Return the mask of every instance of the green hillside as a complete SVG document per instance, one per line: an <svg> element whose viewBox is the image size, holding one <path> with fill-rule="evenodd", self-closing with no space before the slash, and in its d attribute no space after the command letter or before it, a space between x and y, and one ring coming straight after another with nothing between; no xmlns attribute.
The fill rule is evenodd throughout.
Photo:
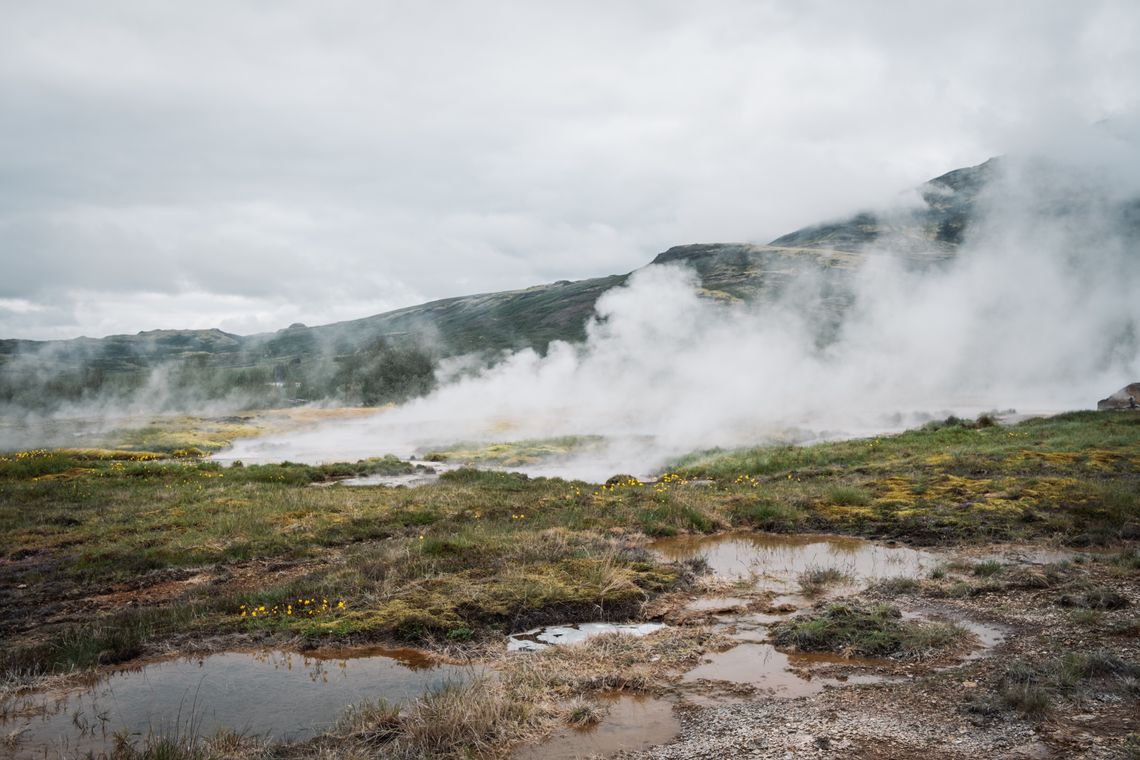
<svg viewBox="0 0 1140 760"><path fill-rule="evenodd" d="M274 333L242 336L215 330L163 330L63 341L0 340L0 410L51 410L69 402L124 399L148 401L157 408L175 408L213 399L228 399L249 407L270 407L321 399L371 405L407 399L428 391L434 383L434 369L442 358L473 354L488 362L502 351L530 347L543 352L552 340L581 341L599 295L629 279L626 274L534 286L521 290L449 298L360 319L315 327L294 325ZM863 259L868 243L910 258L919 267L952 257L975 214L975 200L994 174L995 159L973 168L955 170L920 187L924 208L856 215L848 219L804 228L764 245L733 243L676 246L657 256L651 264L677 263L694 268L706 297L727 302L771 300L797 275L808 270L821 274L823 313L818 315L821 331L835 326L849 300L846 284Z"/></svg>

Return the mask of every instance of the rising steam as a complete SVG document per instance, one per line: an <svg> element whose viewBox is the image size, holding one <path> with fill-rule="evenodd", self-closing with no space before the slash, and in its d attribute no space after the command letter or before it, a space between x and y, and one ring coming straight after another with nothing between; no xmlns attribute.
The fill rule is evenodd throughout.
<svg viewBox="0 0 1140 760"><path fill-rule="evenodd" d="M286 440L251 442L235 450L233 456L323 460L394 452L403 456L454 441L506 441L567 435L605 435L609 446L584 460L559 464L556 472L595 479L617 472L647 473L675 456L698 448L865 434L898 429L932 417L1000 409L1052 411L1091 407L1096 399L1140 375L1140 270L1135 249L1140 215L1134 190L1114 180L1122 155L1116 153L1112 164L1070 165L1008 158L980 201L979 218L957 257L948 263L915 268L911 259L894 255L889 237L871 251L850 285L850 303L837 332L821 337L811 317L822 309L822 287L806 274L775 303L727 306L701 296L696 275L678 266L650 266L600 299L583 345L554 343L544 356L526 349L477 374L448 379L429 396L362 421L321 429ZM1137 165L1131 144L1117 142L1132 167Z"/></svg>

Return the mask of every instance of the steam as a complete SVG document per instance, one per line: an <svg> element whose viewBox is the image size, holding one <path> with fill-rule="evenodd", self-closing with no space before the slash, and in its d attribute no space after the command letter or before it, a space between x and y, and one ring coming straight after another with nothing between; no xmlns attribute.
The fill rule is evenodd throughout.
<svg viewBox="0 0 1140 760"><path fill-rule="evenodd" d="M329 461L393 453L405 457L459 442L501 442L569 436L604 436L605 444L573 459L529 470L597 480L619 472L646 475L673 458L696 449L867 435L896 430L953 413L966 417L997 408L1044 412L1093 407L1095 400L1140 377L1140 178L1138 149L1117 124L1088 141L1058 139L1068 152L1043 158L1006 157L975 204L974 221L955 257L915 253L913 234L879 238L837 296L835 279L806 268L775 298L754 305L708 297L694 272L679 265L648 266L600 298L583 344L552 343L544 355L529 349L506 355L482 370L463 357L441 363L434 393L376 415L284 437L238 442L227 459ZM166 393L166 380L156 375L135 399L141 407Z"/></svg>
<svg viewBox="0 0 1140 760"><path fill-rule="evenodd" d="M619 472L648 473L678 455L700 448L869 434L898 429L948 413L971 415L991 409L1054 411L1091 407L1099 397L1140 376L1140 266L1137 255L1136 194L1113 177L1121 155L1113 155L1114 163L1077 166L1007 158L981 201L981 219L953 261L914 266L914 257L895 255L890 238L871 251L850 284L849 303L837 333L821 337L816 316L825 309L823 281L805 273L772 304L726 306L702 295L694 272L678 266L650 266L600 298L584 344L555 343L544 356L528 349L509 355L489 370L445 380L435 393L374 417L284 440L255 442L234 452L235 457L269 456L302 460L413 452L456 441L507 441L570 435L605 435L608 447L552 469L559 474L598 479ZM1133 146L1118 143L1135 167Z"/></svg>

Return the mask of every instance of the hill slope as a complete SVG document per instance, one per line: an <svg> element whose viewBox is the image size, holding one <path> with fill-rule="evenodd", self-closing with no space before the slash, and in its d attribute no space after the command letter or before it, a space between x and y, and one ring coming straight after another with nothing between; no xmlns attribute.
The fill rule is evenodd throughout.
<svg viewBox="0 0 1140 760"><path fill-rule="evenodd" d="M522 290L450 298L351 321L315 327L297 325L269 334L239 336L216 330L164 330L64 341L0 340L0 404L12 409L49 409L64 403L107 397L135 398L149 392L158 406L240 396L252 405L270 405L325 398L368 404L398 401L430 389L439 360L465 354L491 355L504 350L532 347L542 351L552 340L581 340L600 294L625 282L629 274L540 285ZM777 296L794 276L804 271L820 272L825 290L826 319L838 320L847 301L843 284L868 253L868 246L905 256L920 267L952 257L975 217L977 197L994 175L997 159L947 173L920 187L923 207L883 212L864 212L844 220L804 228L778 238L770 244L705 244L677 246L657 256L651 264L677 263L693 267L707 296L727 300L765 301Z"/></svg>

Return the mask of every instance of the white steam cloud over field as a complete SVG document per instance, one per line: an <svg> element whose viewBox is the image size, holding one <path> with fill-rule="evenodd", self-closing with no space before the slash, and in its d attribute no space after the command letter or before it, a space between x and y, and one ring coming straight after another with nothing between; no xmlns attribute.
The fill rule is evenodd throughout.
<svg viewBox="0 0 1140 760"><path fill-rule="evenodd" d="M676 266L649 266L600 299L584 345L553 344L545 355L524 349L480 373L448 379L432 395L371 417L284 438L241 442L228 458L324 461L392 453L405 456L457 441L513 441L571 435L605 435L608 445L550 471L595 480L621 471L645 475L678 455L700 448L867 434L895 430L951 413L974 415L985 410L1054 411L1085 408L1140 374L1140 261L1135 248L1140 211L1130 169L1139 165L1133 144L1114 139L1074 163L1004 160L1004 171L982 199L982 219L955 260L921 273L887 251L872 252L852 281L852 303L838 332L821 341L812 329L822 293L811 277L801 277L777 303L729 306L701 296L694 273Z"/></svg>

